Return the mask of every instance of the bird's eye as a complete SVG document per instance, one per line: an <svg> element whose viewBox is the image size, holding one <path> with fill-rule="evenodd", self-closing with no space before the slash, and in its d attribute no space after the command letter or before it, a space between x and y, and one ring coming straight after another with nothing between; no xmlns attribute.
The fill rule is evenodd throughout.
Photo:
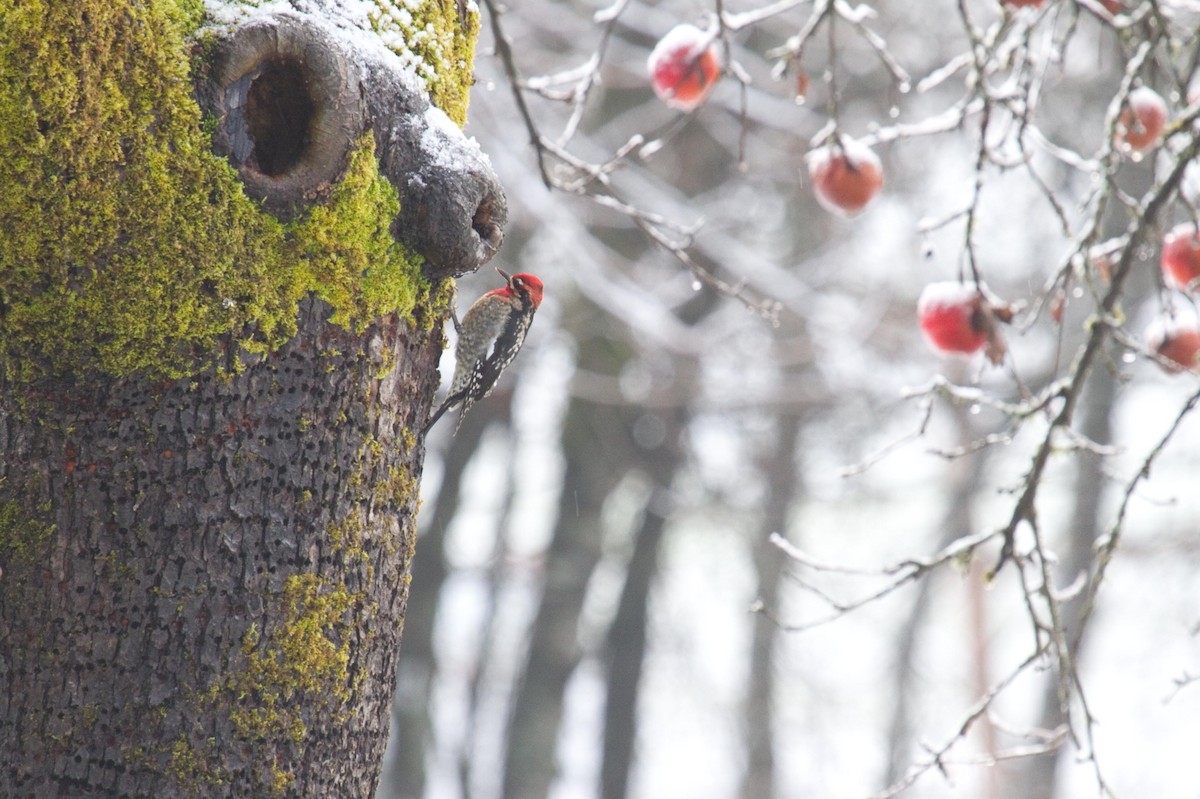
<svg viewBox="0 0 1200 799"><path fill-rule="evenodd" d="M524 279L517 277L519 278L514 278L513 282L515 287L520 287L524 285Z"/></svg>

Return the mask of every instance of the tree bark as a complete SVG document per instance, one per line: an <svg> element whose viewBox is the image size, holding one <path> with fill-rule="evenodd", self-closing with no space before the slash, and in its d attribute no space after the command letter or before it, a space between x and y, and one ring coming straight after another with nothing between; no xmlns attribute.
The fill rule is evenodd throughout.
<svg viewBox="0 0 1200 799"><path fill-rule="evenodd" d="M422 447L409 435L434 389L440 341L387 320L358 336L328 325L324 303L306 301L299 334L282 349L230 379L211 372L165 384L113 379L80 392L63 383L19 394L0 411L1 474L12 501L34 509L27 523L43 531L5 571L0 619L5 654L0 700L9 756L0 794L36 797L295 795L299 796L370 795L387 730L394 658L403 619Z"/></svg>
<svg viewBox="0 0 1200 799"><path fill-rule="evenodd" d="M372 795L386 739L396 651L404 618L424 445L419 435L437 386L446 296L438 281L477 267L495 250L505 217L503 196L484 158L443 119L395 53L346 33L347 20L275 11L185 44L179 8L164 0L47 4L0 1L0 232L0 572L0 795L28 797L294 796L310 798ZM451 6L433 6L428 20L469 50L476 26ZM339 5L314 1L302 6L335 14Z"/></svg>

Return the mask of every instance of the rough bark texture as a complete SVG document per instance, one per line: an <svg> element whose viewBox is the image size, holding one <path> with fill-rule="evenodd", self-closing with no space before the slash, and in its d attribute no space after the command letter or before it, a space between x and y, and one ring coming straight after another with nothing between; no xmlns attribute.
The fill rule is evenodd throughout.
<svg viewBox="0 0 1200 799"><path fill-rule="evenodd" d="M503 198L485 159L429 101L397 55L335 16L339 4L305 0L330 18L284 12L193 40L184 40L190 20L170 1L43 3L0 0L0 308L0 752L0 797L367 797L374 789L386 740L396 652L404 617L424 446L419 435L437 384L446 296L436 281L490 258L473 215L485 204L488 224L503 223ZM466 25L455 10L431 2L420 25ZM213 70L211 60L235 56L245 72ZM456 208L435 219L418 213L441 202ZM220 136L233 128L245 135L223 151ZM229 90L238 102L237 115L220 106Z"/></svg>
<svg viewBox="0 0 1200 799"><path fill-rule="evenodd" d="M418 428L435 385L439 339L389 320L358 336L328 325L323 302L305 302L300 333L287 346L230 377L214 373L167 383L113 380L81 388L61 381L6 395L0 414L0 474L8 501L28 510L27 529L39 530L18 561L5 564L0 620L6 660L0 675L0 716L10 732L0 794L31 797L208 796L369 796L386 740L394 659L403 617L422 448L407 431Z"/></svg>

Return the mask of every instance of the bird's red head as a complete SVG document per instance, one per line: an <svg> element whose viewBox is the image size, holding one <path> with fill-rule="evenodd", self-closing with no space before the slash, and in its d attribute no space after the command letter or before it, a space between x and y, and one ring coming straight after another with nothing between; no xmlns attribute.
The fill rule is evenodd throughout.
<svg viewBox="0 0 1200 799"><path fill-rule="evenodd" d="M511 276L497 267L497 272L507 280L507 286L496 291L508 294L520 294L528 297L534 309L539 307L543 297L543 284L541 280L533 275L525 273L519 273Z"/></svg>

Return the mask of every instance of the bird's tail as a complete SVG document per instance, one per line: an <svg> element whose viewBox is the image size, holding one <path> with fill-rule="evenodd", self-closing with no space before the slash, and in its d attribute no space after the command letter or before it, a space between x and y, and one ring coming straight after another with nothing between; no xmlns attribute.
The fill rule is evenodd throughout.
<svg viewBox="0 0 1200 799"><path fill-rule="evenodd" d="M423 438L438 420L454 405L462 402L467 394L467 390L462 390L456 393L448 395L437 409L431 414L422 431ZM457 433L457 425L454 432Z"/></svg>
<svg viewBox="0 0 1200 799"><path fill-rule="evenodd" d="M427 435L432 426L441 418L451 405L450 397L447 397L437 409L431 414L422 431L422 436Z"/></svg>

